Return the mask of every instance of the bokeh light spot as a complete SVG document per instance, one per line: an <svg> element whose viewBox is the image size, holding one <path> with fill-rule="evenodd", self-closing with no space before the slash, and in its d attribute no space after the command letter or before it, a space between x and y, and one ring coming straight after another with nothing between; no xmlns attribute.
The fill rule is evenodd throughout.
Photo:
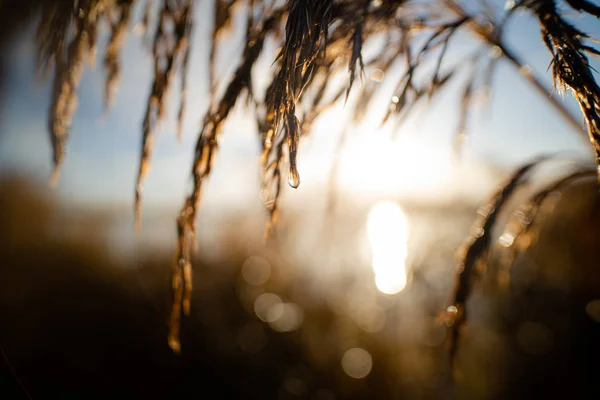
<svg viewBox="0 0 600 400"><path fill-rule="evenodd" d="M371 372L372 366L372 358L369 352L361 348L351 348L344 353L341 362L342 368L347 375L355 379L361 379L366 377Z"/></svg>
<svg viewBox="0 0 600 400"><path fill-rule="evenodd" d="M587 303L586 308L586 312L589 318L596 322L600 322L600 299L596 299L591 301Z"/></svg>
<svg viewBox="0 0 600 400"><path fill-rule="evenodd" d="M269 312L269 314L273 313L273 318L270 323L271 328L279 332L290 332L298 329L303 321L304 317L302 308L293 303L280 303L273 306Z"/></svg>
<svg viewBox="0 0 600 400"><path fill-rule="evenodd" d="M268 261L261 257L257 256L251 256L246 259L243 265L241 270L242 276L247 283L254 286L259 286L265 284L269 279L271 275L271 267Z"/></svg>
<svg viewBox="0 0 600 400"><path fill-rule="evenodd" d="M281 310L279 307L282 302L279 296L275 294L271 293L264 293L257 298L254 303L254 309L256 316L260 319L265 322L272 322L279 318Z"/></svg>
<svg viewBox="0 0 600 400"><path fill-rule="evenodd" d="M407 284L406 262L407 254L408 224L404 213L398 205L389 201L383 201L375 205L369 213L367 224L367 231L373 255L372 265L375 275L375 283L379 291L386 294L394 294L403 290Z"/></svg>

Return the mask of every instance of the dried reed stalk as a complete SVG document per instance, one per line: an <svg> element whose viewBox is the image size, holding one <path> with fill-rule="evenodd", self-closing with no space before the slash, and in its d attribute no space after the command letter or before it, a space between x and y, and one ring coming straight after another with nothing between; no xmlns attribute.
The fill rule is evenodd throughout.
<svg viewBox="0 0 600 400"><path fill-rule="evenodd" d="M187 197L178 218L177 223L178 240L172 280L173 302L169 326L169 345L176 352L180 351L179 333L180 329L181 313L189 314L191 294L191 255L193 243L195 239L195 221L201 194L202 183L210 173L218 145L218 140L223 124L243 90L248 88L252 67L256 62L262 50L266 35L275 29L285 10L280 9L273 13L264 23L258 34L252 40L248 42L242 56L242 61L218 103L212 105L205 118L196 146L192 173L194 181L192 193Z"/></svg>
<svg viewBox="0 0 600 400"><path fill-rule="evenodd" d="M51 182L56 183L70 133L72 120L78 106L78 96L77 92L86 61L93 63L98 22L102 16L105 8L105 2L88 0L69 5L63 4L49 4L45 6L44 14L38 30L39 50L39 67L45 71L53 60L55 67L54 79L49 114L48 129L50 133L53 152L53 169Z"/></svg>
<svg viewBox="0 0 600 400"><path fill-rule="evenodd" d="M561 91L569 89L579 104L586 123L590 142L594 151L597 165L600 169L600 88L596 82L593 71L588 59L588 55L600 55L600 51L584 43L590 37L565 20L558 11L556 1L552 0L539 0L530 2L527 6L534 11L540 22L542 36L543 40L553 57L552 64L552 73L554 78L555 86ZM569 0L568 4L576 9L600 18L600 8L584 0Z"/></svg>
<svg viewBox="0 0 600 400"><path fill-rule="evenodd" d="M441 321L451 327L450 355L453 358L457 348L459 333L467 318L466 302L472 291L473 286L478 276L478 263L484 263L491 244L492 236L492 231L497 222L498 215L516 190L526 182L526 178L532 169L548 158L541 157L531 162L526 164L513 173L510 177L478 212L478 219L471 229L471 234L464 244L459 252L457 267L459 273L451 305L447 309L440 317Z"/></svg>
<svg viewBox="0 0 600 400"><path fill-rule="evenodd" d="M119 56L121 49L124 44L130 19L132 9L134 2L133 0L123 0L117 2L114 8L108 10L111 12L115 12L117 16L115 21L110 21L110 27L111 33L110 38L105 50L104 63L104 67L106 71L105 94L105 109L108 109L112 104L118 87L120 76L120 63Z"/></svg>
<svg viewBox="0 0 600 400"><path fill-rule="evenodd" d="M298 147L301 136L309 133L314 122L325 110L349 97L357 73L367 67L379 70L383 78L398 68L404 68L383 121L393 117L400 123L423 101L437 95L465 69L473 72L461 82L462 94L458 103L457 145L465 137L475 92L488 91L498 60L506 60L516 67L538 92L580 132L581 126L555 98L547 96L548 90L505 45L503 27L519 8L534 13L540 21L544 42L553 55L552 71L558 88L568 88L580 104L587 127L587 135L600 161L600 92L587 56L600 53L586 42L589 37L564 19L557 0L527 0L518 2L513 9L500 14L482 0L479 7L464 7L456 0L427 0L416 2L401 0L287 0L280 9L276 0L214 0L214 19L208 63L210 101L196 145L192 170L193 189L186 199L177 221L178 243L173 270L173 306L170 322L169 344L178 352L181 311L189 313L191 286L191 251L194 243L196 217L203 182L210 174L223 125L240 97L245 93L250 104L254 104L262 149L263 197L269 216L266 234L270 232L278 216L283 164L289 163L288 182L293 188L299 186ZM106 75L105 101L108 106L114 96L120 73L119 55L131 16L133 0L74 0L44 3L37 36L40 71L55 63L55 75L49 119L55 177L62 160L77 102L77 92L85 61L93 62L99 25L105 19L109 21L110 37L104 56ZM177 135L181 137L185 112L194 0L160 0L156 2L161 8L156 22L150 18L153 1L147 0L141 13L144 32L150 32L154 23L156 32L153 40L154 75L142 129L142 147L135 197L136 222L140 220L142 183L150 165L154 137L164 113L166 95L177 72L181 74L180 102L177 117ZM216 81L216 51L237 10L245 10L247 25L244 51L237 69L221 96ZM472 285L474 265L489 244L489 229L495 222L495 211L490 211L480 224L484 234L473 238L466 254L455 300L456 314L455 333L464 319L464 303ZM261 94L254 93L251 75L268 35L280 47L270 85ZM453 39L461 31L479 40L480 45L452 66L446 61L453 50ZM368 101L381 93L372 82L365 82L356 95L364 100L353 112L355 122L364 117ZM599 7L586 0L565 0L566 4L581 13L599 16ZM384 44L368 62L363 61L363 47L380 42L383 37ZM521 179L517 178L496 196L497 209ZM335 76L349 73L347 84L336 84Z"/></svg>
<svg viewBox="0 0 600 400"><path fill-rule="evenodd" d="M187 68L187 54L190 50L189 42L193 0L182 0L174 2L165 1L161 10L153 46L154 68L154 80L147 104L147 108L143 124L142 150L135 192L135 218L137 227L141 222L141 207L142 183L148 172L153 149L156 130L164 115L165 105L165 98L176 70L175 65L177 57L183 57L184 73ZM181 90L185 93L185 86ZM183 110L179 113L183 116Z"/></svg>
<svg viewBox="0 0 600 400"><path fill-rule="evenodd" d="M533 228L535 223L539 221L538 215L542 206L549 198L553 193L557 193L575 181L581 179L595 176L596 172L587 168L581 168L561 178L541 189L528 201L522 203L507 224L505 231L502 236L504 239L502 245L508 249L503 252L497 276L497 280L500 286L505 287L510 284L511 268L518 255L525 251L535 242L537 234L535 233Z"/></svg>

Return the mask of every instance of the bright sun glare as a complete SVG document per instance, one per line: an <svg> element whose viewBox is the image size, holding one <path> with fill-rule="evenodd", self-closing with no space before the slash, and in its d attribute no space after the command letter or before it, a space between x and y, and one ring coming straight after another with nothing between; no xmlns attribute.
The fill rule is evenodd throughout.
<svg viewBox="0 0 600 400"><path fill-rule="evenodd" d="M389 201L384 201L376 204L369 212L367 224L367 233L371 245L373 260L372 265L375 276L375 283L379 291L386 294L396 294L405 288L407 281L406 269L408 226L404 211L396 204Z"/></svg>

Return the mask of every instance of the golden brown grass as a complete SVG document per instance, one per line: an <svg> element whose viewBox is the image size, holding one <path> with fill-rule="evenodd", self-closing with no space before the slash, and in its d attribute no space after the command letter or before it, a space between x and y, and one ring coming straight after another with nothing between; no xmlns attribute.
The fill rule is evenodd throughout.
<svg viewBox="0 0 600 400"><path fill-rule="evenodd" d="M116 4L114 9L109 9L107 17L110 27L111 32L109 41L106 47L104 59L104 65L106 72L105 95L105 107L107 108L112 105L120 79L120 64L119 57L121 49L125 41L129 25L132 10L133 1L124 1Z"/></svg>
<svg viewBox="0 0 600 400"><path fill-rule="evenodd" d="M579 131L581 126L563 105L547 95L547 90L506 45L503 30L506 21L516 16L515 9L522 9L534 13L539 18L543 40L553 57L552 72L558 88L568 88L580 104L591 144L600 163L600 92L587 57L599 52L587 43L588 36L564 19L559 0L532 0L517 2L513 8L499 15L483 0L468 10L455 0L431 0L422 2L359 0L288 0L278 9L276 1L214 0L214 20L208 64L210 93L210 103L201 125L192 166L193 188L185 200L177 221L178 243L172 282L174 298L169 339L172 349L178 350L180 313L189 313L191 289L191 254L195 240L195 225L203 181L210 175L223 126L238 100L245 94L255 112L262 149L263 195L268 214L267 237L277 219L284 167L289 163L288 184L294 188L299 187L298 144L301 136L308 134L313 123L323 111L350 95L355 78L366 67L379 70L386 79L395 68L403 67L404 72L397 82L384 120L394 117L400 122L421 102L438 94L452 81L459 79L462 70L470 70L468 77L463 77L456 138L459 146L467 131L469 115L475 92L488 91L499 59L508 60L555 109ZM111 34L104 58L106 73L105 103L110 104L115 92L120 68L119 54L135 1L99 0L80 1L44 2L38 33L40 64L45 69L54 62L54 84L48 126L52 141L54 177L58 174L70 133L71 122L77 107L77 91L85 63L94 61L98 26L108 19ZM146 30L155 30L153 45L154 75L142 129L142 148L135 193L136 221L141 211L142 183L149 170L155 136L164 113L166 95L176 74L180 74L182 87L178 121L178 136L182 128L194 13L192 0L159 1L160 11L156 22L150 19L150 0L145 0L142 23ZM222 93L218 91L215 63L221 35L231 24L233 14L240 3L245 3L247 20L245 46L237 68ZM269 85L258 94L251 77L267 39L272 39L280 48L278 55L268 55L276 66ZM460 31L468 34L479 43L456 64L448 64L448 55L453 49L452 40ZM360 88L354 114L356 120L364 116L367 103L380 93L377 86L370 82ZM464 297L468 292L472 261L467 261L462 274L455 305L462 316ZM581 14L599 17L598 7L585 0L567 0L566 4ZM487 227L484 234L472 241L470 259L476 260L487 246ZM363 60L362 49L383 39L384 45L368 60ZM340 72L349 74L348 84L337 85L335 78ZM493 212L483 223L486 227L494 223Z"/></svg>
<svg viewBox="0 0 600 400"><path fill-rule="evenodd" d="M164 117L165 103L165 98L176 70L175 63L179 61L182 65L182 74L184 78L187 71L190 47L189 42L191 28L192 0L172 2L165 1L159 14L153 45L154 67L154 80L147 104L147 108L143 123L142 151L136 186L135 206L136 220L139 225L141 209L142 183L149 170L151 157L154 145L154 137L158 125ZM181 103L179 117L181 122L184 114L185 79L182 84Z"/></svg>
<svg viewBox="0 0 600 400"><path fill-rule="evenodd" d="M579 104L587 127L589 137L596 159L596 164L600 169L600 88L595 80L595 72L591 67L587 55L600 55L599 51L586 43L590 37L563 18L554 1L537 1L531 7L539 18L543 40L553 57L552 62L552 72L556 86L562 91L569 89ZM600 8L584 0L569 0L568 4L584 13L600 18Z"/></svg>

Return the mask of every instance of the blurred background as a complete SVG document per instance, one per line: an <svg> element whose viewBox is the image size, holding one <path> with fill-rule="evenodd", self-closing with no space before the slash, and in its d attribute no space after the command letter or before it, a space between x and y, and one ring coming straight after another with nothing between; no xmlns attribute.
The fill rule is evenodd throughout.
<svg viewBox="0 0 600 400"><path fill-rule="evenodd" d="M337 147L348 111L341 103L317 121L313 131L300 145L299 162L302 184L298 190L285 187L279 220L272 238L266 244L262 237L267 216L260 198L259 144L254 123L241 106L227 123L212 176L207 182L198 217L198 248L194 265L192 313L182 324L182 355L176 356L166 344L170 270L176 241L175 219L190 184L189 173L198 127L208 103L205 73L212 21L209 1L197 8L190 73L189 108L181 144L175 138L175 101L158 134L152 168L145 184L142 230L133 229L133 202L143 115L153 64L138 27L141 10L137 6L124 48L121 84L114 108L103 113L104 75L101 68L85 70L67 154L57 187L49 188L51 157L46 125L52 83L36 74L35 14L26 2L7 7L0 65L0 245L0 392L3 398L53 398L69 394L84 398L188 398L316 399L401 398L599 398L597 367L600 354L600 281L596 254L600 247L598 194L593 178L573 185L547 210L537 244L515 261L510 288L503 290L486 274L469 304L471 317L453 370L448 360L448 329L436 322L437 315L449 304L456 274L454 253L467 236L478 206L517 165L539 154L562 152L581 163L593 164L590 149L510 65L499 64L491 97L476 107L461 160L453 157L452 145L457 117L457 88L451 88L397 129L392 125L380 127L377 105L361 125L351 126L343 147ZM537 24L525 14L507 28L515 49L551 88L548 53L540 41ZM218 55L221 68L230 73L239 55L244 29L233 26L228 50ZM571 167L569 162L556 163L539 177L539 185ZM600 36L598 21L582 20L582 28L593 36ZM502 218L506 218L532 188L523 188ZM577 105L565 95L564 105L577 116ZM502 253L502 245L495 242L491 254ZM377 79L365 79L363 85L378 85ZM101 33L99 48L108 39Z"/></svg>

